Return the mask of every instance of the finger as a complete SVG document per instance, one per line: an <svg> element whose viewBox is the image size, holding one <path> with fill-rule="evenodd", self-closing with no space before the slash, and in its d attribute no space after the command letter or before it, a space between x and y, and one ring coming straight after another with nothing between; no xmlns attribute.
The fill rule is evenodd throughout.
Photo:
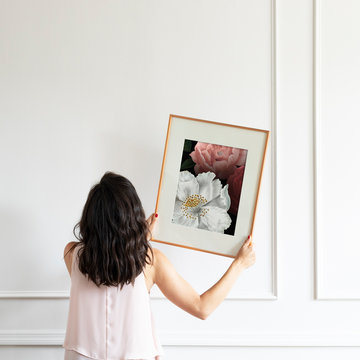
<svg viewBox="0 0 360 360"><path fill-rule="evenodd" d="M158 214L157 213L153 213L151 216L151 223L155 223L156 219L157 221Z"/></svg>
<svg viewBox="0 0 360 360"><path fill-rule="evenodd" d="M148 219L148 220L150 223L150 224L154 221L155 215L153 212Z"/></svg>
<svg viewBox="0 0 360 360"><path fill-rule="evenodd" d="M249 242L251 241L251 236L249 237L243 242L242 246L249 246Z"/></svg>

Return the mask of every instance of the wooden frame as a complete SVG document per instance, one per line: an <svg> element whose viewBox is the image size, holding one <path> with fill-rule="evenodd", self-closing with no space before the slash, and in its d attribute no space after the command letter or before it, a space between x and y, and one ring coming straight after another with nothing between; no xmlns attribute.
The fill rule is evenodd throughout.
<svg viewBox="0 0 360 360"><path fill-rule="evenodd" d="M253 230L265 158L270 131L170 114L167 131L155 210L159 217L152 234L152 241L234 258L242 244ZM208 156L205 162L203 155Z"/></svg>

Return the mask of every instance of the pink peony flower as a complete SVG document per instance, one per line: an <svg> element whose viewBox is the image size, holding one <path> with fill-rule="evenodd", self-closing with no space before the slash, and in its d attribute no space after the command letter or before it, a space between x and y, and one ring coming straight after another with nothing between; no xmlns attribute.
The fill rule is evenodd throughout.
<svg viewBox="0 0 360 360"><path fill-rule="evenodd" d="M229 212L235 215L237 214L239 203L242 185L245 166L240 166L242 167L237 168L234 172L227 180L227 184L229 185L228 189L228 193L230 197L231 201Z"/></svg>
<svg viewBox="0 0 360 360"><path fill-rule="evenodd" d="M212 144L208 143L198 142L195 147L193 152L189 153L195 164L194 170L196 174L209 171L214 172L219 179L227 179L235 171L237 167L245 165L247 150L225 146Z"/></svg>

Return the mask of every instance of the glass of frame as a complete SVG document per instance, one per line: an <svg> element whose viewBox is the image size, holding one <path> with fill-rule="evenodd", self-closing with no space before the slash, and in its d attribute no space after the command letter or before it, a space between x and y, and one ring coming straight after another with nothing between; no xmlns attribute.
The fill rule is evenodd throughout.
<svg viewBox="0 0 360 360"><path fill-rule="evenodd" d="M170 115L167 132L155 210L159 217L152 233L152 241L183 247L229 257L234 257L253 229L265 157L270 131L221 123L175 115Z"/></svg>

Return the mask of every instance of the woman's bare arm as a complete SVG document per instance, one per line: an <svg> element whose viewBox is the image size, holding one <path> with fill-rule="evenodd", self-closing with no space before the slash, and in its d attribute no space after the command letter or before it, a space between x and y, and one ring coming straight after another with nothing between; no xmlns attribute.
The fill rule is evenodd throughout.
<svg viewBox="0 0 360 360"><path fill-rule="evenodd" d="M238 254L228 269L219 281L201 295L198 294L188 282L179 275L172 264L160 250L154 248L154 282L168 299L180 308L197 317L204 320L214 311L225 298L233 286L241 272L255 262L255 255L250 238L244 242L244 243Z"/></svg>

